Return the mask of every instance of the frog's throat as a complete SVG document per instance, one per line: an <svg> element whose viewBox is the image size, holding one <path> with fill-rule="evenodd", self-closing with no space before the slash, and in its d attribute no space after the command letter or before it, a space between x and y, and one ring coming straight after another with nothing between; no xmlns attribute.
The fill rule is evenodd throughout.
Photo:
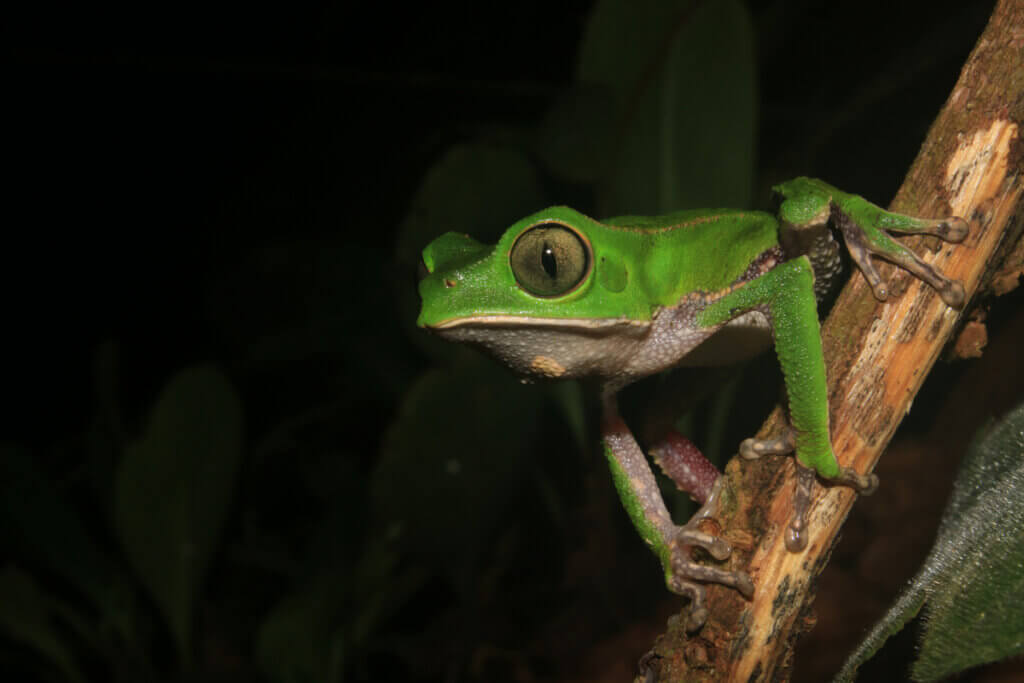
<svg viewBox="0 0 1024 683"><path fill-rule="evenodd" d="M463 317L430 327L432 331L449 340L478 347L495 357L516 372L526 377L557 379L588 377L608 378L619 374L628 363L628 359L649 335L650 323L634 321L626 318L612 319L555 319L501 315Z"/></svg>

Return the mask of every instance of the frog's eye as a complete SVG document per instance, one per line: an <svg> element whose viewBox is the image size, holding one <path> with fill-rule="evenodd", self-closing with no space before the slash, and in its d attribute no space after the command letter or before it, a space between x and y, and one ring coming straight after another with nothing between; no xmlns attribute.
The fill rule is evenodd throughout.
<svg viewBox="0 0 1024 683"><path fill-rule="evenodd" d="M558 223L547 223L532 227L519 236L511 249L510 264L516 280L523 289L537 296L552 297L566 294L582 282L589 270L589 251L583 240L576 232Z"/></svg>

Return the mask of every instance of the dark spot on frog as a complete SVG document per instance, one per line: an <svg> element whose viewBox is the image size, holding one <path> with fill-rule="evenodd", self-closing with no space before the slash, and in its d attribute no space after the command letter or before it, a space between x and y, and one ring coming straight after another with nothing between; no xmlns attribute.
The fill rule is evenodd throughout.
<svg viewBox="0 0 1024 683"><path fill-rule="evenodd" d="M603 287L610 292L617 293L623 291L627 285L629 277L628 272L623 264L618 261L601 255L597 269L598 281Z"/></svg>
<svg viewBox="0 0 1024 683"><path fill-rule="evenodd" d="M457 285L456 281L449 279L445 279L444 284L446 288L453 288Z"/></svg>

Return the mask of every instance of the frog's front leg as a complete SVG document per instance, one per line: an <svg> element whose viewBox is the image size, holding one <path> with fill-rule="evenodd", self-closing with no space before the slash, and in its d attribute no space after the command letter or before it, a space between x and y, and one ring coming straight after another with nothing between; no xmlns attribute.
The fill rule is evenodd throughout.
<svg viewBox="0 0 1024 683"><path fill-rule="evenodd" d="M614 393L607 391L603 397L603 417L602 432L604 449L619 496L637 531L662 562L667 588L678 594L688 596L692 602L686 628L691 631L699 629L707 618L703 583L719 583L736 589L749 599L753 594L753 584L747 573L728 571L699 564L692 559L690 552L693 547L701 547L717 560L727 560L732 550L727 541L699 531L698 524L707 514L714 501L716 485L707 486L708 477L705 471L696 477L695 496L703 490L707 493L703 508L686 524L680 527L673 522L662 498L653 473L640 447L618 412Z"/></svg>
<svg viewBox="0 0 1024 683"><path fill-rule="evenodd" d="M814 274L809 257L805 255L786 262L714 301L697 316L697 323L709 327L723 323L749 311L760 311L769 321L788 396L790 425L778 438L766 440L747 440L741 447L741 454L748 459L768 454L796 453L798 473L794 502L795 511L786 534L786 547L792 551L801 550L807 543L806 527L810 496L816 474L831 483L849 486L864 494L872 492L877 486L877 478L874 474L863 475L839 465L831 446L829 430L827 385L814 288Z"/></svg>

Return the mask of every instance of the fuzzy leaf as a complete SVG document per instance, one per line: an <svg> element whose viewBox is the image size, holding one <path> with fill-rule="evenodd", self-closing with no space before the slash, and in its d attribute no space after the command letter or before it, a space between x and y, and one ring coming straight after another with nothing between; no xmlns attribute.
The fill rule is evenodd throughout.
<svg viewBox="0 0 1024 683"><path fill-rule="evenodd" d="M377 522L405 547L460 582L475 560L475 553L500 525L508 522L509 510L522 498L533 467L530 446L538 428L538 418L546 406L545 387L521 387L514 377L488 359L469 354L459 357L460 362L445 369L428 371L412 386L384 440L381 458L371 484L371 498Z"/></svg>
<svg viewBox="0 0 1024 683"><path fill-rule="evenodd" d="M743 4L734 0L708 2L649 0L602 0L592 12L581 44L578 77L585 86L604 86L611 91L617 130L604 146L613 159L597 166L613 169L602 192L602 215L627 214L657 214L684 208L708 206L748 206L751 197L756 113L754 53L751 20Z"/></svg>
<svg viewBox="0 0 1024 683"><path fill-rule="evenodd" d="M193 367L180 372L165 386L150 414L143 436L128 446L116 476L114 517L117 533L136 572L167 620L183 661L188 664L191 648L191 630L195 597L224 523L241 457L242 437L242 413L239 398L225 376L216 367Z"/></svg>
<svg viewBox="0 0 1024 683"><path fill-rule="evenodd" d="M9 566L0 571L0 632L12 639L32 648L44 656L46 660L61 672L66 680L78 682L84 680L64 636L53 620L52 600L43 594L31 576L15 567Z"/></svg>
<svg viewBox="0 0 1024 683"><path fill-rule="evenodd" d="M972 445L963 463L941 525L935 546L911 584L845 663L835 681L852 681L858 668L880 648L888 637L902 629L925 606L925 619L920 654L912 670L914 680L929 681L945 677L975 666L1024 653L1024 552L1024 408L1022 404Z"/></svg>

